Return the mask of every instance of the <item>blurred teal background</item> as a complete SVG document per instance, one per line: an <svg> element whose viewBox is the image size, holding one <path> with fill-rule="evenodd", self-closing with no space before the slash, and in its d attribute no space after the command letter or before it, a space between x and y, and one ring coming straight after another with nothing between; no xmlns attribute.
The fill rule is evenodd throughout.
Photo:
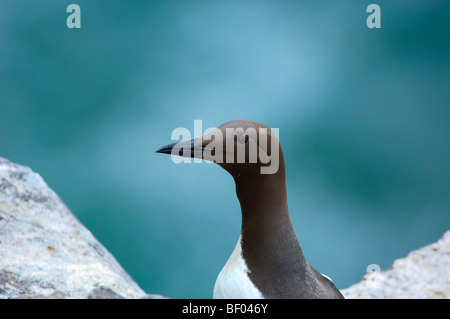
<svg viewBox="0 0 450 319"><path fill-rule="evenodd" d="M175 165L168 156L154 153L158 147L169 143L172 130L180 126L193 130L194 119L202 119L204 129L235 119L250 119L278 129L286 159L289 206L293 223L308 262L321 272L331 276L338 288L345 288L361 279L369 264L379 264L383 270L389 268L393 260L437 240L450 226L450 96L449 77L450 1L377 1L381 8L381 29L367 29L366 22L368 1L78 1L0 1L0 156L30 167L41 174L75 214L112 253L144 290L176 298L210 298L216 277L232 251L240 232L240 210L232 178L218 166L202 164ZM66 8L71 2L81 6L81 29L66 28Z"/></svg>

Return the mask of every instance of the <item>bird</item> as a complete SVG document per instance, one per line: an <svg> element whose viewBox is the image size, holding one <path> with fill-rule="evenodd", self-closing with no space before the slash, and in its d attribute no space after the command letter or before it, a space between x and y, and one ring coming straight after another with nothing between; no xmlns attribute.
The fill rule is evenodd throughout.
<svg viewBox="0 0 450 319"><path fill-rule="evenodd" d="M288 209L286 185L286 172L283 153L277 136L269 127L261 123L244 120L235 120L224 123L209 133L195 139L182 141L166 145L156 150L157 153L193 158L198 158L214 162L226 170L233 177L236 187L236 194L240 203L242 219L240 235L234 250L217 277L213 291L213 298L218 299L343 299L344 297L328 277L315 270L306 260L292 225Z"/></svg>

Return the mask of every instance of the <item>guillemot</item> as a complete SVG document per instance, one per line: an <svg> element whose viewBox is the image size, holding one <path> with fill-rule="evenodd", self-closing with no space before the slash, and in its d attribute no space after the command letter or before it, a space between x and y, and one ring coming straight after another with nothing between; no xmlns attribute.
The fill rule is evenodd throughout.
<svg viewBox="0 0 450 319"><path fill-rule="evenodd" d="M155 152L194 158L200 158L215 162L231 174L235 181L237 196L240 202L242 217L241 233L235 248L227 262L217 277L213 293L213 298L232 298L236 299L255 298L344 298L331 281L307 263L291 223L287 202L284 156L276 135L265 124L249 121L238 120L225 123L212 132L196 139L170 144L160 148Z"/></svg>

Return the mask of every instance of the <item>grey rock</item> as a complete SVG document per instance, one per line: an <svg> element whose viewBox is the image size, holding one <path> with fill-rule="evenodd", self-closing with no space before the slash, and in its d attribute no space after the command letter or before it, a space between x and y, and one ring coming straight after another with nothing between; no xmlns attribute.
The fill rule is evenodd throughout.
<svg viewBox="0 0 450 319"><path fill-rule="evenodd" d="M82 298L103 296L103 298L141 298L147 296L143 291L124 270L114 258L74 216L55 193L51 190L40 176L29 168L18 165L0 157L0 298Z"/></svg>
<svg viewBox="0 0 450 319"><path fill-rule="evenodd" d="M17 299L65 299L65 295L58 291L57 291L50 295L22 295L16 298Z"/></svg>
<svg viewBox="0 0 450 319"><path fill-rule="evenodd" d="M140 298L143 299L170 299L167 297L165 297L161 295L157 294L148 294Z"/></svg>
<svg viewBox="0 0 450 319"><path fill-rule="evenodd" d="M90 292L89 296L88 294L88 299L124 299L123 297L117 294L113 291L107 288L103 287L99 288L96 288ZM140 299L169 299L167 298L157 294L147 294L142 296L141 295Z"/></svg>
<svg viewBox="0 0 450 319"><path fill-rule="evenodd" d="M404 258L395 260L391 268L383 272L379 271L371 272L365 275L362 281L346 289L340 290L346 298L387 299L425 299L450 298L450 229L437 242L417 250L412 251Z"/></svg>
<svg viewBox="0 0 450 319"><path fill-rule="evenodd" d="M29 168L18 165L0 157L0 298L43 299L81 298L102 299L140 298L145 299L166 299L161 295L147 294L138 286L113 257L74 216L55 193L51 190L40 176ZM366 274L361 282L341 291L346 298L450 298L450 231L447 231L439 241L420 249L411 252L407 257L396 260L391 268L385 271Z"/></svg>
<svg viewBox="0 0 450 319"><path fill-rule="evenodd" d="M100 288L96 288L91 291L87 298L90 299L123 299L125 298L117 294L111 290L107 288L102 287Z"/></svg>

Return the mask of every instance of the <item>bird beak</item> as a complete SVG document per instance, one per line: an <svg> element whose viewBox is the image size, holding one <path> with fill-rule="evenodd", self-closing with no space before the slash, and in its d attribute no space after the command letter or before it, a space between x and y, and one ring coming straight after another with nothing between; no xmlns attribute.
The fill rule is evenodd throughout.
<svg viewBox="0 0 450 319"><path fill-rule="evenodd" d="M205 147L199 145L195 143L196 139L187 140L170 144L164 146L159 148L156 152L157 153L169 154L178 156L194 158L203 158L203 151L207 150L211 151Z"/></svg>

